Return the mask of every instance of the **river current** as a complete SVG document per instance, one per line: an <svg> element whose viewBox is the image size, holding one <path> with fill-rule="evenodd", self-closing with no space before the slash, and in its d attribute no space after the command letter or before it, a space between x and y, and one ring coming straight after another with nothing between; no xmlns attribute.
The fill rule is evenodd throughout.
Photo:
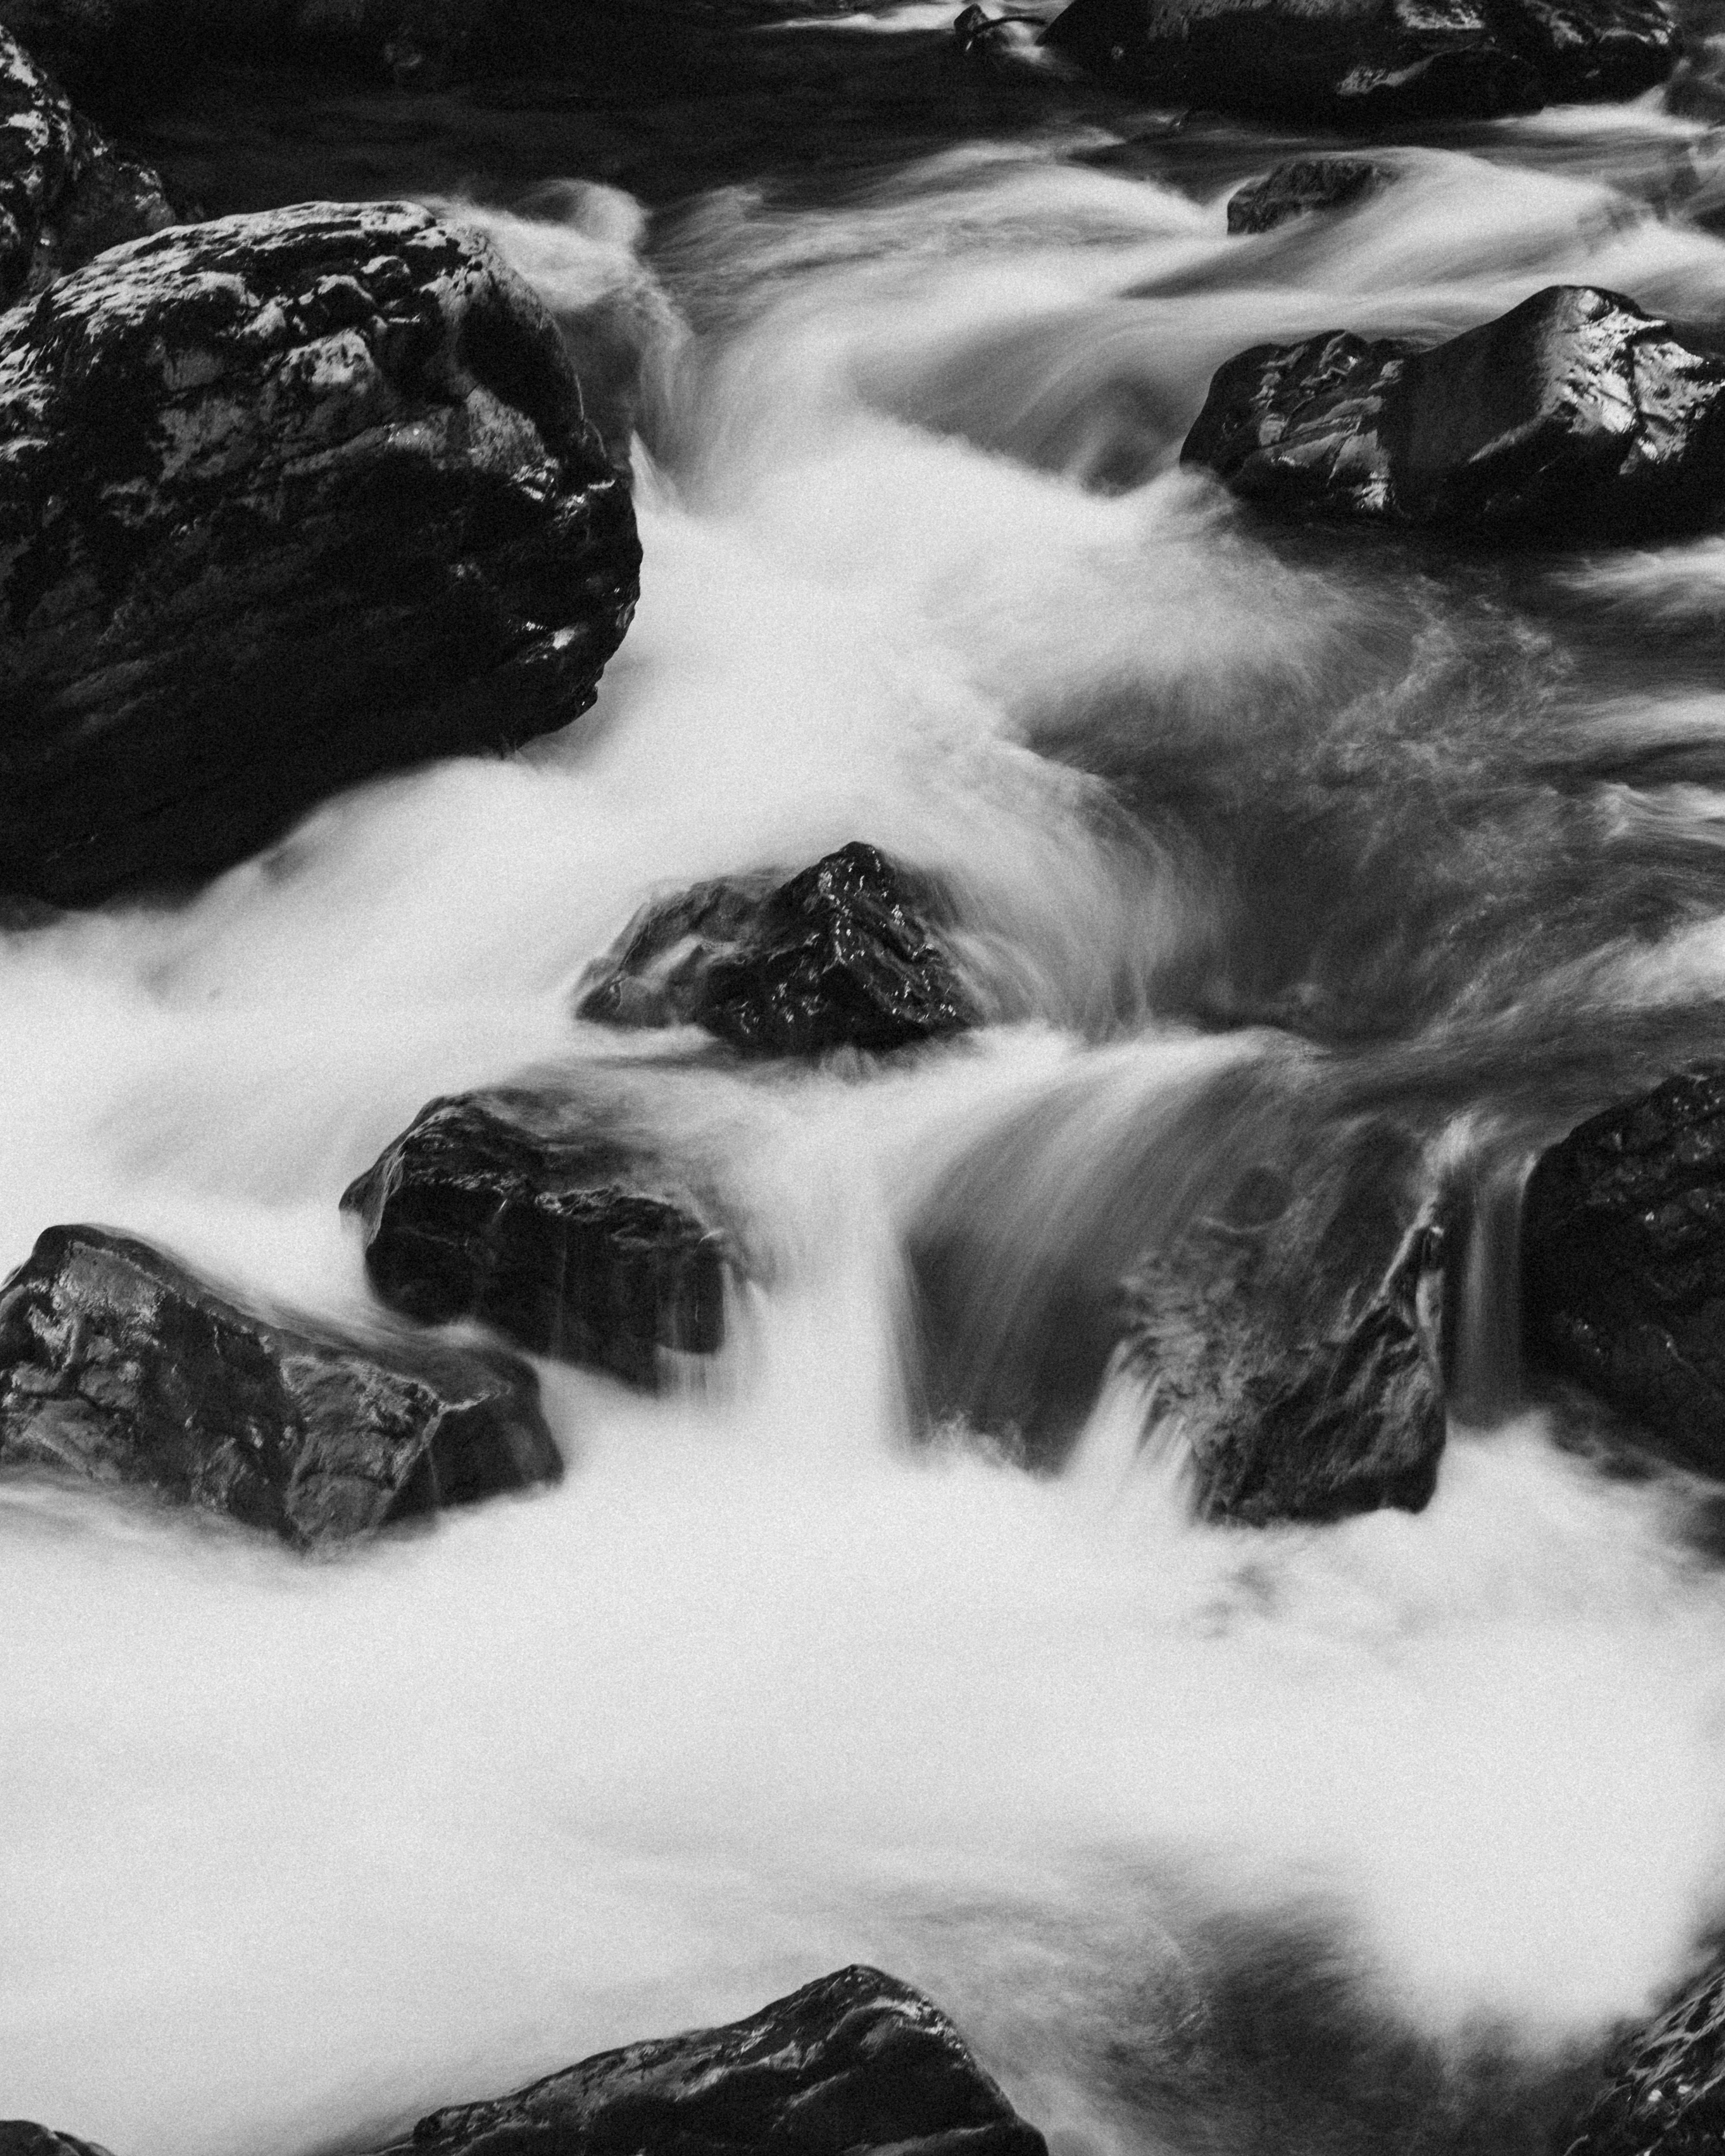
<svg viewBox="0 0 1725 2156"><path fill-rule="evenodd" d="M608 2044L738 2015L842 1962L872 1960L932 1992L1061 2156L1538 2149L1615 2025L1655 2004L1725 1911L1725 1587L1714 1509L1681 1477L1614 1476L1519 1388L1510 1205L1476 1209L1448 1448L1427 1510L1254 1532L1194 1522L1181 1438L1125 1370L1096 1371L1063 1471L1028 1475L979 1429L930 1428L906 1251L933 1221L972 1237L980 1354L1009 1355L1196 1207L1253 1116L1297 1097L1306 1130L1380 1100L1413 1104L1437 1167L1494 1190L1579 1116L1725 1034L1725 541L1500 558L1255 523L1175 458L1212 369L1245 345L1332 326L1442 337L1555 282L1599 283L1679 320L1725 316L1725 148L1651 99L1382 151L1395 182L1349 213L1230 239L1225 197L1296 144L1216 126L1060 125L797 190L721 189L655 215L587 185L477 217L557 307L614 306L648 346L635 479L645 561L640 611L588 718L511 762L454 762L340 799L193 901L122 906L0 939L0 1262L54 1221L95 1220L146 1235L250 1296L340 1317L367 1303L345 1186L431 1096L549 1070L671 1141L726 1194L762 1260L719 1358L656 1399L543 1365L567 1481L339 1558L305 1562L208 1522L22 1481L0 1486L0 2114L41 2118L133 2156L278 2156L370 2144L439 2102L498 2092ZM739 1075L668 1041L577 1024L571 990L649 894L725 870L797 867L856 837L941 876L993 1017L982 1034L905 1062ZM858 15L860 39L926 23L915 8Z"/></svg>

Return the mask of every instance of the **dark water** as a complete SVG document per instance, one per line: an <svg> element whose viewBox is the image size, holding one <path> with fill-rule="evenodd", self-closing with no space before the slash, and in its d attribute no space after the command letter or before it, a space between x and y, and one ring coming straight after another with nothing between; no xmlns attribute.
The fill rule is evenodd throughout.
<svg viewBox="0 0 1725 2156"><path fill-rule="evenodd" d="M479 90L381 106L228 81L219 95L280 123L222 149L220 100L177 138L213 207L318 191L452 190L572 321L598 314L642 346L643 607L592 716L513 764L452 764L326 807L283 848L179 911L121 910L4 942L4 1259L52 1220L95 1218L156 1236L238 1284L338 1315L365 1296L338 1193L429 1096L549 1065L704 1164L763 1254L717 1366L658 1402L548 1370L568 1481L341 1563L302 1565L215 1530L14 1483L0 1494L1 2113L45 2117L135 2156L336 2148L630 2036L738 2012L844 1959L874 1958L941 1996L1060 2152L1540 2149L1614 2024L1656 1998L1720 1912L1725 1592L1680 1482L1604 1474L1563 1412L1529 1404L1514 1353L1513 1189L1529 1152L1620 1091L1719 1045L1725 972L1725 542L1492 559L1373 536L1274 531L1174 462L1212 368L1245 344L1329 327L1442 336L1558 280L1599 282L1686 320L1725 314L1725 152L1651 101L1394 147L1395 185L1345 215L1230 239L1224 196L1289 143L1053 93L928 90L939 48L914 6L860 26L751 31L706 149L667 151L664 99L583 108ZM1372 1142L1389 1124L1399 1192L1471 1191L1450 1449L1428 1511L1255 1533L1193 1523L1183 1434L1086 1334L1122 1274L1235 1188L1249 1158L1373 1194ZM798 864L860 836L942 875L993 1023L926 1060L744 1079L663 1044L574 1025L570 987L650 890L730 870ZM911 1254L943 1235L970 1254L953 1324L971 1366L1065 1385L1081 1430L1062 1473L1028 1477L978 1428L933 1431Z"/></svg>

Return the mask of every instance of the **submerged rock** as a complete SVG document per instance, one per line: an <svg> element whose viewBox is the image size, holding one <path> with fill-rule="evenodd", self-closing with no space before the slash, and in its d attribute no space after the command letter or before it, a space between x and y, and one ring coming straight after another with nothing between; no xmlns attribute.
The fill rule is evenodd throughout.
<svg viewBox="0 0 1725 2156"><path fill-rule="evenodd" d="M1630 2044L1611 2078L1589 2109L1566 2156L1715 2156L1725 2141L1725 1966L1717 1959Z"/></svg>
<svg viewBox="0 0 1725 2156"><path fill-rule="evenodd" d="M922 1994L872 1969L853 1966L815 1981L739 2022L602 2053L502 2098L444 2108L419 2121L410 2140L394 2145L405 2156L480 2156L480 2152L542 2152L547 2156L740 2156L740 2151L774 2151L776 2156L859 2156L891 2150L895 2156L1045 2156L1043 2137L1018 2115L939 2010Z"/></svg>
<svg viewBox="0 0 1725 2156"><path fill-rule="evenodd" d="M1414 0L1076 0L1045 33L1047 41L1102 80L1153 100L1278 116L1299 123L1373 127L1446 117L1487 118L1536 109L1546 100L1616 99L1635 96L1664 80L1677 62L1681 43L1674 15L1660 0L1444 0L1435 7Z"/></svg>
<svg viewBox="0 0 1725 2156"><path fill-rule="evenodd" d="M1725 511L1725 357L1616 295L1589 287L1549 286L1497 320L1430 349L1334 331L1288 346L1254 346L1220 368L1182 450L1182 462L1210 468L1241 496L1281 513L1365 518L1561 543L1582 536L1676 531L1705 524Z"/></svg>
<svg viewBox="0 0 1725 2156"><path fill-rule="evenodd" d="M146 166L122 157L93 124L75 110L57 85L5 28L0 26L0 309L11 305L109 247L162 229L176 222L157 176Z"/></svg>
<svg viewBox="0 0 1725 2156"><path fill-rule="evenodd" d="M367 1272L384 1302L424 1323L472 1317L495 1327L531 1351L606 1369L637 1384L656 1381L660 1349L711 1354L722 1343L725 1286L735 1251L690 1188L553 1099L522 1091L501 1091L432 1101L344 1196L343 1208L358 1213L365 1228Z"/></svg>
<svg viewBox="0 0 1725 2156"><path fill-rule="evenodd" d="M644 909L584 988L577 1014L598 1023L625 1026L701 1025L746 1055L809 1055L845 1045L879 1051L944 1037L976 1023L976 1014L945 950L924 916L930 901L906 873L870 846L854 841L777 887L765 876L714 880Z"/></svg>
<svg viewBox="0 0 1725 2156"><path fill-rule="evenodd" d="M1583 1383L1642 1425L1674 1460L1715 1474L1725 1474L1725 1065L1682 1074L1584 1122L1539 1158L1525 1192L1522 1235L1524 1323L1529 1352Z"/></svg>
<svg viewBox="0 0 1725 2156"><path fill-rule="evenodd" d="M1385 168L1363 160L1337 157L1287 161L1237 190L1226 204L1226 227L1230 234L1259 234L1315 210L1346 207L1373 192L1394 176Z"/></svg>
<svg viewBox="0 0 1725 2156"><path fill-rule="evenodd" d="M367 777L433 757L510 747L583 711L632 613L640 557L627 488L583 419L577 374L547 312L484 244L406 204L312 204L171 231L106 254L0 324L0 886L75 905L143 880L188 882L245 858L316 800Z"/></svg>
<svg viewBox="0 0 1725 2156"><path fill-rule="evenodd" d="M1291 119L1305 126L1379 126L1445 117L1486 118L1537 109L1543 97L1535 68L1498 34L1487 0L1444 0L1435 8L1414 0L1076 0L1045 33L1048 42L1103 80L1160 104L1196 105Z"/></svg>
<svg viewBox="0 0 1725 2156"><path fill-rule="evenodd" d="M540 1411L534 1373L513 1358L431 1343L371 1343L297 1329L238 1306L147 1244L98 1228L50 1228L0 1291L0 1467L45 1467L107 1483L146 1483L167 1499L222 1512L302 1548L348 1539L415 1514L560 1477L561 1460Z"/></svg>

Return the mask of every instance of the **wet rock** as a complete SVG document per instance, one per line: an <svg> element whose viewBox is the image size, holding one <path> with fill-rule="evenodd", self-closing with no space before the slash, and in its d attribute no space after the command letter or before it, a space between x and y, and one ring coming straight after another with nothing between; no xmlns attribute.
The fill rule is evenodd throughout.
<svg viewBox="0 0 1725 2156"><path fill-rule="evenodd" d="M1081 73L1043 41L1044 16L993 12L974 3L962 9L952 25L958 51L967 61L994 75L1009 79L1035 77L1067 78Z"/></svg>
<svg viewBox="0 0 1725 2156"><path fill-rule="evenodd" d="M143 165L121 157L95 126L72 107L65 95L13 37L0 26L0 309L13 305L105 249L170 226L176 219L157 175Z"/></svg>
<svg viewBox="0 0 1725 2156"><path fill-rule="evenodd" d="M99 2144L90 2143L27 2121L0 2121L0 2156L110 2156L110 2153Z"/></svg>
<svg viewBox="0 0 1725 2156"><path fill-rule="evenodd" d="M1162 105L1196 105L1287 119L1306 126L1375 127L1446 117L1486 118L1537 109L1543 97L1538 72L1500 33L1488 0L1076 0L1045 33L1048 42L1107 84Z"/></svg>
<svg viewBox="0 0 1725 2156"><path fill-rule="evenodd" d="M1194 1268L1190 1251L1133 1283L1140 1307L1132 1353L1155 1378L1157 1414L1176 1416L1198 1471L1199 1508L1205 1516L1257 1525L1286 1520L1325 1521L1388 1507L1419 1512L1434 1494L1446 1430L1437 1320L1442 1301L1441 1235L1425 1222L1408 1235L1384 1279L1358 1310L1344 1298L1323 1330L1302 1337L1301 1328L1274 1322L1281 1294L1265 1270L1271 1245L1244 1247L1235 1264Z"/></svg>
<svg viewBox="0 0 1725 2156"><path fill-rule="evenodd" d="M1537 69L1548 99L1558 102L1623 100L1640 95L1670 76L1681 55L1682 37L1675 12L1661 0L1495 0L1493 15L1505 39Z"/></svg>
<svg viewBox="0 0 1725 2156"><path fill-rule="evenodd" d="M859 2156L891 2150L895 2156L1045 2156L1043 2137L1019 2117L937 2008L920 1993L870 1968L850 1967L810 1984L737 2023L602 2053L506 2097L441 2109L420 2121L401 2156L480 2156L480 2152L542 2152L547 2156L599 2156L599 2151L636 2152L638 2156L737 2156L739 2150L775 2151L777 2156Z"/></svg>
<svg viewBox="0 0 1725 2156"><path fill-rule="evenodd" d="M1385 167L1353 158L1321 158L1287 161L1236 191L1226 205L1227 229L1230 234L1260 234L1312 211L1349 206L1373 192L1394 177Z"/></svg>
<svg viewBox="0 0 1725 2156"><path fill-rule="evenodd" d="M482 243L406 204L311 205L166 232L104 254L0 323L0 886L75 905L144 881L186 884L244 859L315 801L367 777L437 756L506 748L583 711L632 613L640 555L626 486L583 418L577 373L545 309Z"/></svg>
<svg viewBox="0 0 1725 2156"><path fill-rule="evenodd" d="M1567 2156L1715 2156L1725 2140L1725 1967L1717 1959L1629 2045L1616 2070L1589 2109Z"/></svg>
<svg viewBox="0 0 1725 2156"><path fill-rule="evenodd" d="M434 1508L558 1478L562 1462L540 1412L533 1373L511 1358L433 1343L372 1343L302 1329L239 1307L148 1245L98 1228L50 1228L0 1292L0 1466L47 1468L102 1482L147 1484L165 1498L222 1512L302 1548L346 1540Z"/></svg>
<svg viewBox="0 0 1725 2156"><path fill-rule="evenodd" d="M688 1185L592 1125L585 1113L541 1094L503 1091L432 1101L342 1199L365 1225L367 1270L379 1296L393 1307L426 1324L470 1316L495 1327L531 1351L603 1368L640 1385L656 1382L661 1350L711 1354L722 1343L725 1282L736 1258L732 1245Z"/></svg>
<svg viewBox="0 0 1725 2156"><path fill-rule="evenodd" d="M1677 1076L1584 1122L1539 1158L1525 1193L1522 1237L1524 1324L1529 1353L1583 1383L1642 1425L1674 1460L1716 1474L1725 1474L1725 1066L1712 1066Z"/></svg>
<svg viewBox="0 0 1725 2156"><path fill-rule="evenodd" d="M854 841L777 887L766 877L723 878L644 910L583 989L577 1014L594 1022L625 1026L701 1025L746 1055L809 1055L845 1045L879 1051L945 1037L977 1022L970 999L927 919L932 897L873 847Z"/></svg>
<svg viewBox="0 0 1725 2156"><path fill-rule="evenodd" d="M1588 287L1549 286L1501 318L1430 349L1333 331L1289 346L1258 346L1220 368L1181 452L1183 463L1209 468L1244 498L1280 513L1436 526L1525 541L1653 534L1707 525L1725 511L1725 359L1706 341L1645 314L1621 296Z"/></svg>

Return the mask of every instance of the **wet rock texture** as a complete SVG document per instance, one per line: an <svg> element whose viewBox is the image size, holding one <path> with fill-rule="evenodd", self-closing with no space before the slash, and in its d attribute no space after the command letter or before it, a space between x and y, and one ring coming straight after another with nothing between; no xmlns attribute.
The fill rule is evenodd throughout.
<svg viewBox="0 0 1725 2156"><path fill-rule="evenodd" d="M1226 205L1227 230L1235 235L1262 234L1313 211L1348 207L1375 192L1394 177L1387 169L1358 158L1319 158L1287 161L1236 191Z"/></svg>
<svg viewBox="0 0 1725 2156"><path fill-rule="evenodd" d="M388 1348L299 1331L238 1307L148 1245L98 1228L60 1226L46 1231L0 1293L0 1467L44 1467L106 1483L146 1484L167 1499L222 1512L301 1548L347 1540L410 1516L558 1478L562 1462L540 1411L533 1373L511 1358L416 1343Z"/></svg>
<svg viewBox="0 0 1725 2156"><path fill-rule="evenodd" d="M0 2156L110 2156L110 2153L100 2146L52 2131L32 2122L0 2120Z"/></svg>
<svg viewBox="0 0 1725 2156"><path fill-rule="evenodd" d="M176 221L158 177L148 167L121 157L96 127L74 109L62 91L4 28L0 26L0 309L12 305L107 248L163 229Z"/></svg>
<svg viewBox="0 0 1725 2156"><path fill-rule="evenodd" d="M721 879L647 909L638 917L578 1001L578 1016L620 1026L701 1025L747 1056L803 1056L844 1046L883 1051L947 1036L976 1022L971 1002L927 916L931 901L911 877L870 845L852 842L776 888L767 877Z"/></svg>
<svg viewBox="0 0 1725 2156"><path fill-rule="evenodd" d="M483 244L406 204L311 205L163 233L100 257L0 325L0 887L76 905L142 881L187 883L245 858L316 800L368 776L436 756L510 747L582 712L633 610L640 557L627 489L583 420L576 371L544 308Z"/></svg>
<svg viewBox="0 0 1725 2156"><path fill-rule="evenodd" d="M1375 520L1533 542L1681 531L1710 522L1725 511L1725 358L1610 291L1553 285L1500 318L1430 350L1333 331L1291 346L1258 346L1220 368L1181 453L1185 463L1209 468L1244 498L1281 513Z"/></svg>
<svg viewBox="0 0 1725 2156"><path fill-rule="evenodd" d="M710 1354L722 1343L725 1286L735 1257L731 1242L689 1187L552 1099L521 1091L434 1101L343 1197L365 1225L367 1272L384 1302L424 1323L472 1317L494 1327L530 1350L607 1370L639 1385L656 1383L660 1349Z"/></svg>
<svg viewBox="0 0 1725 2156"><path fill-rule="evenodd" d="M1589 2111L1567 2156L1714 2156L1725 2141L1725 1969L1717 1961L1636 2040Z"/></svg>
<svg viewBox="0 0 1725 2156"><path fill-rule="evenodd" d="M1673 1460L1714 1473L1725 1472L1725 1067L1716 1066L1680 1075L1584 1123L1540 1157L1525 1192L1522 1235L1524 1322L1529 1350L1638 1420Z"/></svg>
<svg viewBox="0 0 1725 2156"><path fill-rule="evenodd" d="M543 2156L734 2156L743 2149L779 2156L856 2156L891 2150L897 2156L1045 2156L1043 2137L1018 2116L937 2008L920 1993L872 1969L852 1967L819 1979L734 2024L605 2052L501 2099L441 2109L420 2121L401 2156L480 2156L480 2152L543 2152Z"/></svg>
<svg viewBox="0 0 1725 2156"><path fill-rule="evenodd" d="M1326 1521L1389 1507L1419 1512L1433 1495L1447 1430L1440 1342L1444 1238L1427 1219L1404 1231L1384 1268L1383 1247L1397 1232L1398 1209L1383 1204L1366 1179L1380 1168L1394 1186L1399 1147L1391 1133L1368 1134L1338 1178L1317 1178L1309 1194L1275 1204L1264 1224L1209 1219L1163 1260L1140 1272L1132 1285L1131 1357L1154 1381L1155 1414L1175 1419L1196 1467L1199 1509L1206 1517L1256 1526L1284 1520Z"/></svg>
<svg viewBox="0 0 1725 2156"><path fill-rule="evenodd" d="M1566 100L1632 97L1664 79L1677 59L1681 43L1674 19L1657 0L1076 0L1045 32L1048 42L1107 83L1163 104L1195 105L1344 127L1373 127L1446 117L1486 118L1537 109L1548 97Z"/></svg>

